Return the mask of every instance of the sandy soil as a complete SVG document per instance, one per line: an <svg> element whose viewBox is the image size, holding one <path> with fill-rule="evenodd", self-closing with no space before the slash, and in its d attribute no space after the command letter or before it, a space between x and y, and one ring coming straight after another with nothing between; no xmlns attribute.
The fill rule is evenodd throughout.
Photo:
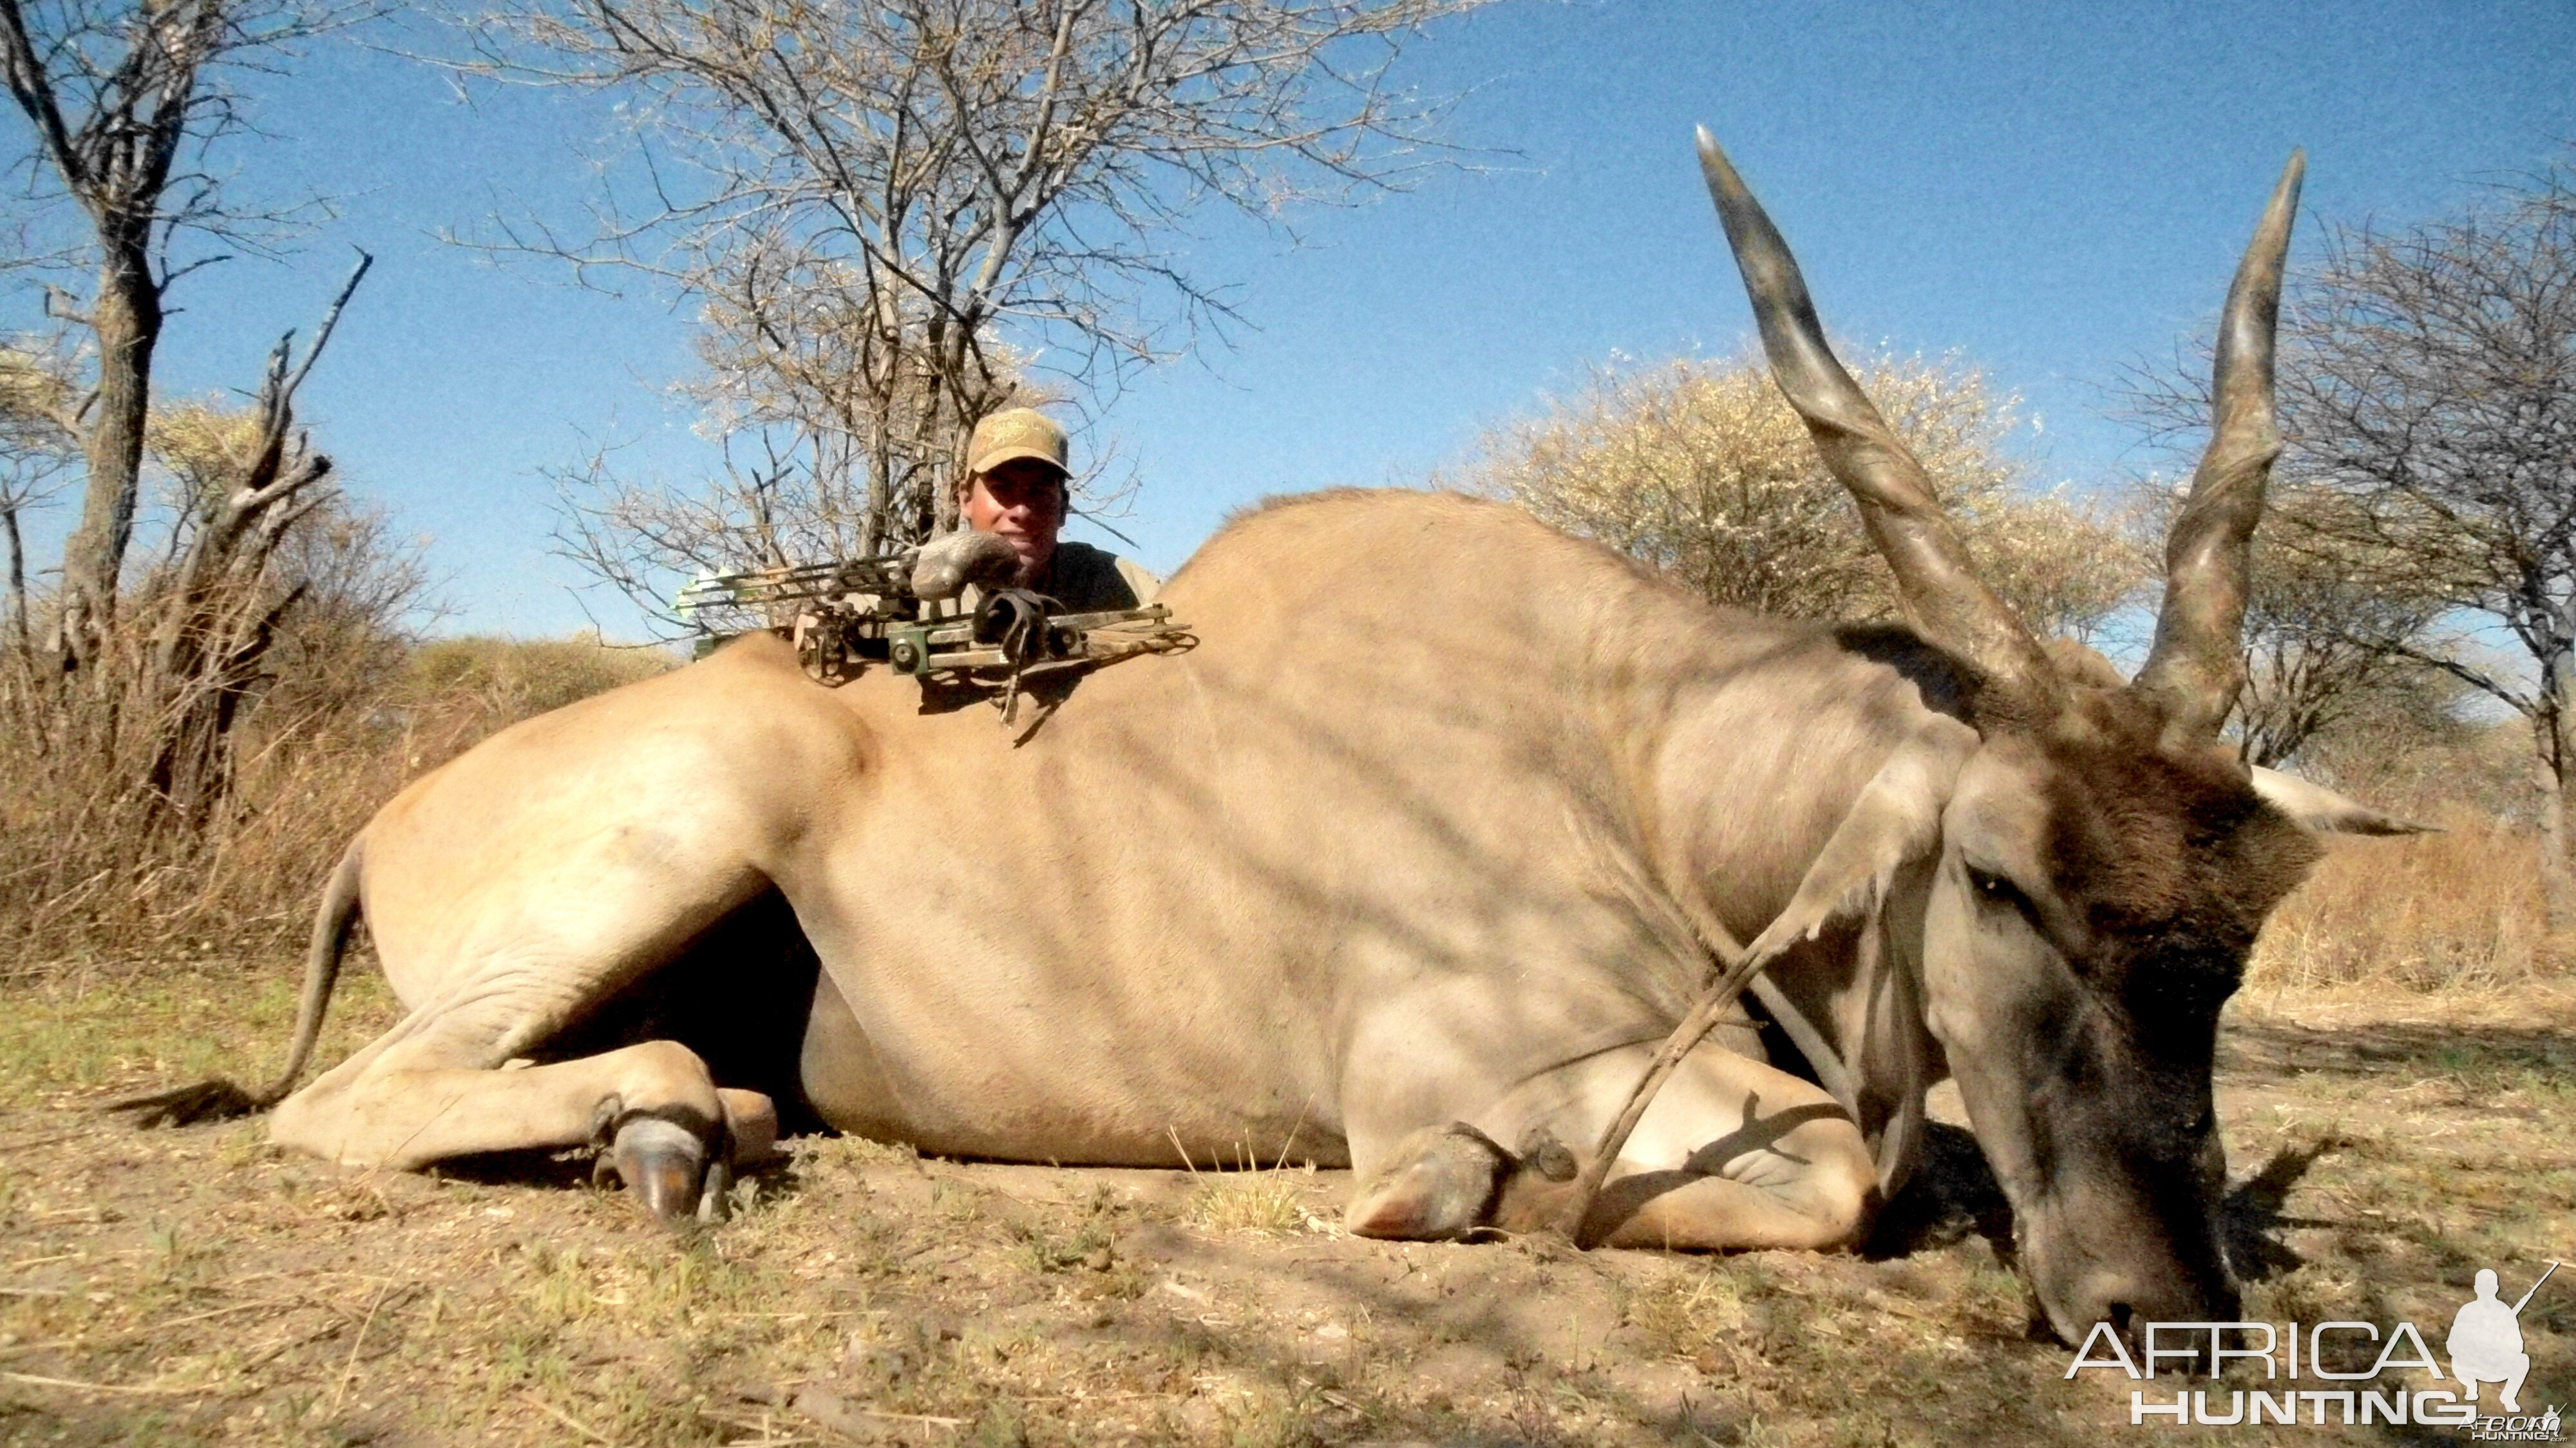
<svg viewBox="0 0 2576 1448"><path fill-rule="evenodd" d="M1942 1138L1934 1172L1894 1212L1874 1255L1576 1253L1549 1239L1401 1246L1347 1238L1334 1226L1348 1182L1337 1173L1089 1171L931 1161L862 1141L810 1139L738 1191L735 1221L673 1234L648 1226L577 1157L494 1160L434 1176L347 1174L267 1148L257 1122L141 1134L97 1113L101 1100L182 1075L204 1056L264 1062L280 1034L275 991L244 1005L216 971L129 1005L104 987L0 989L0 1438L31 1443L653 1443L1802 1444L2461 1441L2458 1430L2307 1425L2245 1429L2130 1427L2127 1383L2097 1373L2067 1382L2068 1350L2029 1338L2023 1296L1995 1248L2009 1222L1963 1135ZM2436 1343L2480 1266L2499 1270L2511 1294L2576 1247L2576 1018L2566 1000L2393 997L2246 1002L2224 1037L2220 1103L2239 1183L2230 1217L2255 1319L2416 1321ZM2563 1272L2523 1313L2532 1402L2576 1406L2576 1282ZM385 1006L362 997L334 1028L343 1046L381 1022Z"/></svg>

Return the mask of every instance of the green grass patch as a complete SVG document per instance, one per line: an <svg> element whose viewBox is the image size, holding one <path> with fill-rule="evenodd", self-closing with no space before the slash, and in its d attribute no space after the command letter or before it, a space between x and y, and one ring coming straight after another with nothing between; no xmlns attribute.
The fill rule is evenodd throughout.
<svg viewBox="0 0 2576 1448"><path fill-rule="evenodd" d="M0 1107L25 1107L48 1095L121 1086L177 1085L218 1075L252 1086L264 1084L283 1063L292 1033L301 968L281 961L273 966L190 965L123 970L75 969L0 988ZM327 1067L391 1025L399 1010L383 977L366 962L352 958L343 969L314 1059Z"/></svg>

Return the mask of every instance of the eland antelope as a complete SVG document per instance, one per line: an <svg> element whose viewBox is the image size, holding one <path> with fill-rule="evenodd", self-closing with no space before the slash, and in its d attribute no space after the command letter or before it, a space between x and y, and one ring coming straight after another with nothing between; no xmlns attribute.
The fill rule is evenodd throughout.
<svg viewBox="0 0 2576 1448"><path fill-rule="evenodd" d="M914 681L877 670L835 690L808 681L782 639L753 634L695 664L514 726L406 788L353 841L325 893L287 1074L257 1094L215 1083L155 1098L163 1118L270 1105L273 1139L335 1161L409 1168L468 1153L595 1143L653 1213L675 1216L718 1190L727 1161L766 1144L774 1094L832 1126L948 1154L1038 1162L1179 1166L1183 1152L1354 1167L1353 1231L1449 1238L1539 1221L1712 969L1749 947L1770 961L1758 1005L1778 1032L1728 1025L1688 1055L1628 1140L1580 1232L1608 1244L1706 1249L1850 1245L1917 1155L1924 1090L1950 1076L2015 1212L2022 1268L2050 1323L2072 1338L2096 1320L2231 1320L2235 1295L2212 1220L2225 1170L2211 1097L2216 1022L2266 913L2319 855L2318 833L2402 827L2329 791L2243 765L2218 735L2238 688L2248 549L2274 453L2270 338L2301 164L2291 159L2235 278L2217 348L2215 433L2175 527L2153 652L2134 680L2045 648L1978 579L1914 459L1832 356L1786 246L1705 133L1700 154L1776 375L1899 581L1906 626L1842 629L1720 611L1607 551L1492 503L1422 492L1333 493L1272 503L1227 525L1162 595L1201 646L1090 675L1023 744L976 710L932 712ZM362 915L405 1016L383 1036L294 1093L351 926ZM707 1037L745 993L771 1003L722 1051Z"/></svg>

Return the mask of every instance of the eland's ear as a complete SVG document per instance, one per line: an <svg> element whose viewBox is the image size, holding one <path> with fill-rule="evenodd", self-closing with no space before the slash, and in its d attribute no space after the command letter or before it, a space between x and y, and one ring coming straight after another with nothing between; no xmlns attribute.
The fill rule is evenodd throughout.
<svg viewBox="0 0 2576 1448"><path fill-rule="evenodd" d="M1891 756L1863 790L1803 878L1790 903L1746 949L1749 960L1768 961L1838 918L1865 916L1882 904L1900 868L1939 847L1941 822L1960 771L1982 742L1975 730L1937 715Z"/></svg>
<svg viewBox="0 0 2576 1448"><path fill-rule="evenodd" d="M2253 786L2266 802L2312 832L2388 836L2436 832L2436 827L2402 820L2372 808L2327 787L2266 767L2256 766L2251 769Z"/></svg>

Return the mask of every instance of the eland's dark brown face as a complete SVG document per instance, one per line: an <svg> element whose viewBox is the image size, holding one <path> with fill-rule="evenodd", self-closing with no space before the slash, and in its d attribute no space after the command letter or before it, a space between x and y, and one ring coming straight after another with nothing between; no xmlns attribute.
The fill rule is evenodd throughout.
<svg viewBox="0 0 2576 1448"><path fill-rule="evenodd" d="M2168 541L2165 593L2151 655L2134 679L2059 663L1981 582L1916 460L1831 353L1794 259L1724 156L1703 131L1701 159L1777 379L1895 573L1909 625L1971 668L1979 683L1968 714L1978 738L1941 805L1940 856L1924 927L1925 1016L1964 1094L1974 1131L2014 1204L2024 1272L2052 1327L2074 1343L2097 1322L2228 1320L2238 1309L2214 1220L2226 1177L2211 1093L2217 1019L2266 914L2317 857L2316 828L2385 829L2394 823L2316 788L2242 766L2218 738L2244 677L2240 645L2249 546L2279 442L2272 412L2273 325L2303 160L2291 157L2239 268L2218 330L2212 438Z"/></svg>
<svg viewBox="0 0 2576 1448"><path fill-rule="evenodd" d="M2161 748L2161 721L2126 695L2084 691L2059 729L2039 738L1994 737L1963 770L1944 817L1943 850L1924 939L1927 1022L1944 1047L1981 1144L2013 1204L2023 1269L2037 1302L2059 1335L2079 1342L2095 1322L2233 1320L2238 1302L2220 1248L2216 1218L2226 1174L2211 1090L2218 1011L2237 985L2260 922L2320 853L2310 832L2259 795L2247 771L2219 750Z"/></svg>

